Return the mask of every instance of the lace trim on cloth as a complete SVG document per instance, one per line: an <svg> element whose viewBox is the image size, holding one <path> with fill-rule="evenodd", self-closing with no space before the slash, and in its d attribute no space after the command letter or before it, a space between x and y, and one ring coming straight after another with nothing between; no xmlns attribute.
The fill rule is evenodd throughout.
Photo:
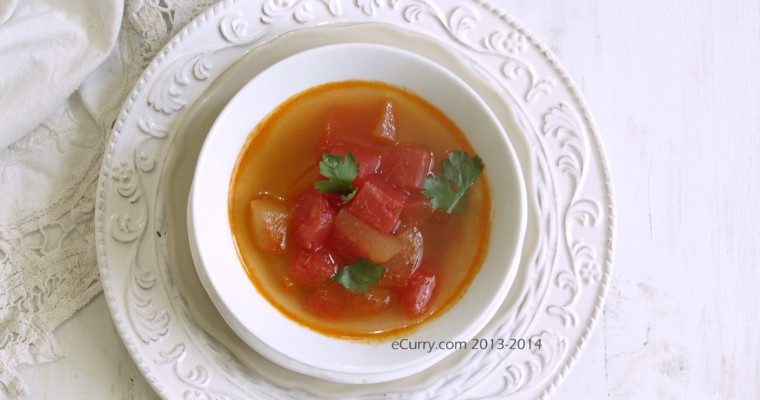
<svg viewBox="0 0 760 400"><path fill-rule="evenodd" d="M62 357L63 353L51 332L86 304L101 291L94 242L94 207L96 186L106 138L125 98L149 62L176 32L215 1L187 0L126 0L125 12L116 48L100 68L93 73L72 96L35 129L7 148L0 151L0 228L0 400L17 399L27 394L28 390L15 369L19 365L53 361ZM32 194L20 193L9 194L8 188L21 186L32 188Z"/></svg>

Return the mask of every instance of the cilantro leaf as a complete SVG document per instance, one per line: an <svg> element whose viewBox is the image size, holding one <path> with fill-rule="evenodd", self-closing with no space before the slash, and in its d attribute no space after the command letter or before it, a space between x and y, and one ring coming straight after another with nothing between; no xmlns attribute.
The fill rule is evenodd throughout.
<svg viewBox="0 0 760 400"><path fill-rule="evenodd" d="M359 166L354 155L350 151L344 156L325 152L322 156L323 160L319 164L319 170L321 175L328 179L327 181L323 180L319 180L314 183L314 187L322 193L329 194L340 194L345 203L351 200L357 191L357 187L351 187L354 181L359 172Z"/></svg>
<svg viewBox="0 0 760 400"><path fill-rule="evenodd" d="M433 208L449 213L460 210L457 207L464 203L469 189L475 182L483 169L482 161L477 155L470 157L467 152L455 151L448 155L447 159L442 160L441 165L442 174L430 177L426 177L423 183L424 189L422 193L425 197L429 198Z"/></svg>
<svg viewBox="0 0 760 400"><path fill-rule="evenodd" d="M380 266L380 263L373 263L370 259L360 258L356 262L341 269L338 272L330 281L341 283L347 290L356 293L367 293L370 289L370 285L378 283L379 279L385 274L385 268Z"/></svg>

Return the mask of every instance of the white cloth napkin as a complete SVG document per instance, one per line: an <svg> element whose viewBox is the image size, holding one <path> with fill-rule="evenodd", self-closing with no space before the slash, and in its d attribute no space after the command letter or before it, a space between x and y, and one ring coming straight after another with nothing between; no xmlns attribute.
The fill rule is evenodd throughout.
<svg viewBox="0 0 760 400"><path fill-rule="evenodd" d="M37 126L74 92L86 77L107 57L114 45L120 28L123 9L123 0L22 0L0 0L0 122L0 149L5 148L28 133Z"/></svg>
<svg viewBox="0 0 760 400"><path fill-rule="evenodd" d="M94 208L97 180L107 135L124 101L148 63L179 30L216 0L0 0L0 400L17 399L28 393L36 399L35 388L28 389L15 369L18 365L52 361L64 355L51 332L101 291L94 244Z"/></svg>

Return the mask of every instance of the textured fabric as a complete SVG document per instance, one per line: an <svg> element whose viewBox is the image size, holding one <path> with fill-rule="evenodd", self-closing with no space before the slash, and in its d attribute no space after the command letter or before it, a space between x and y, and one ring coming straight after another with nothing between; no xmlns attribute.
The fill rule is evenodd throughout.
<svg viewBox="0 0 760 400"><path fill-rule="evenodd" d="M75 91L85 77L101 64L113 47L119 30L123 7L123 0L25 0L19 3L4 0L0 6L0 19L5 19L0 28L0 121L0 149L4 148L30 131Z"/></svg>
<svg viewBox="0 0 760 400"><path fill-rule="evenodd" d="M0 0L0 121L0 219L0 400L21 398L28 390L15 371L17 365L52 361L63 356L51 332L101 291L95 252L93 224L96 183L108 132L132 87L151 59L176 32L213 2L209 0Z"/></svg>

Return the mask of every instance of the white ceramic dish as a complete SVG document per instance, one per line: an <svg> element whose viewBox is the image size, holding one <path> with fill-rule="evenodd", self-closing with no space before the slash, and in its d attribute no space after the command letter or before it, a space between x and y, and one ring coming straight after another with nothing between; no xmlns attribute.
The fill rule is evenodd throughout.
<svg viewBox="0 0 760 400"><path fill-rule="evenodd" d="M200 152L188 205L188 227L193 258L203 285L222 316L236 333L255 350L280 365L305 374L343 383L373 383L393 380L414 374L436 363L453 351L401 351L384 342L351 341L323 335L296 323L280 313L253 286L239 260L232 238L227 209L230 179L239 154L252 129L274 109L289 98L305 90L324 83L349 80L380 81L408 89L424 98L441 110L464 131L478 155L483 159L490 182L492 201L492 228L488 253L480 271L462 298L446 313L423 324L411 333L411 341L468 341L485 326L504 301L518 267L527 218L526 191L517 157L501 125L482 99L458 77L431 61L414 53L383 45L352 43L313 48L280 61L258 75L240 90L220 114L210 131Z"/></svg>
<svg viewBox="0 0 760 400"><path fill-rule="evenodd" d="M334 3L311 0L279 6L259 1L220 1L179 32L150 64L125 103L107 144L98 187L95 214L97 252L103 288L115 325L138 368L161 398L302 399L347 398L397 400L506 398L524 400L550 397L573 369L600 318L612 276L615 239L615 207L608 163L591 111L552 52L502 8L490 1L475 4L470 0L442 0L434 2L400 2L379 5L371 1ZM204 291L193 266L188 246L185 209L196 158L202 141L221 109L245 82L274 61L311 47L346 42L380 43L410 50L443 64L475 87L482 79L477 91L497 113L516 147L526 174L534 217L529 217L529 229L536 233L527 248L512 289L497 315L477 337L498 340L524 339L543 340L541 349L460 350L425 371L401 380L369 385L345 385L299 374L268 361L246 345L227 327Z"/></svg>
<svg viewBox="0 0 760 400"><path fill-rule="evenodd" d="M445 44L429 36L417 34L388 24L367 23L298 30L280 36L247 52L204 89L204 94L197 98L176 127L176 135L170 153L165 156L162 172L158 207L164 231L173 232L156 240L160 253L166 257L176 289L166 288L178 305L187 305L190 320L174 318L174 322L193 333L201 329L203 334L194 341L195 346L186 348L185 356L198 357L200 351L217 361L203 364L203 368L221 368L231 373L212 372L217 376L234 379L233 371L250 371L261 379L245 387L265 397L288 398L287 392L304 391L318 398L350 398L373 395L389 400L389 393L396 393L400 396L432 396L428 393L442 394L441 388L452 388L450 379L441 379L456 373L455 382L477 382L475 372L502 359L500 352L459 350L419 373L401 379L380 383L356 385L333 382L292 371L266 359L241 340L223 319L205 291L196 271L190 252L187 230L187 203L197 159L206 136L221 111L245 84L274 63L304 50L338 43L375 43L389 45L419 54L441 65L461 78L485 100L507 133L520 161L527 193L535 193L527 135L517 121L512 108L498 96L493 96L493 88L476 73ZM537 198L528 196L528 219L520 264L507 298L487 326L476 335L477 339L519 336L519 332L505 333L512 325L509 321L521 320L532 311L524 306L516 312L518 303L526 291L537 249L540 231ZM225 361L223 355L229 353L240 363ZM494 386L489 381L476 385L488 388ZM282 388L274 394L267 392L270 387ZM173 341L178 330L171 330Z"/></svg>

